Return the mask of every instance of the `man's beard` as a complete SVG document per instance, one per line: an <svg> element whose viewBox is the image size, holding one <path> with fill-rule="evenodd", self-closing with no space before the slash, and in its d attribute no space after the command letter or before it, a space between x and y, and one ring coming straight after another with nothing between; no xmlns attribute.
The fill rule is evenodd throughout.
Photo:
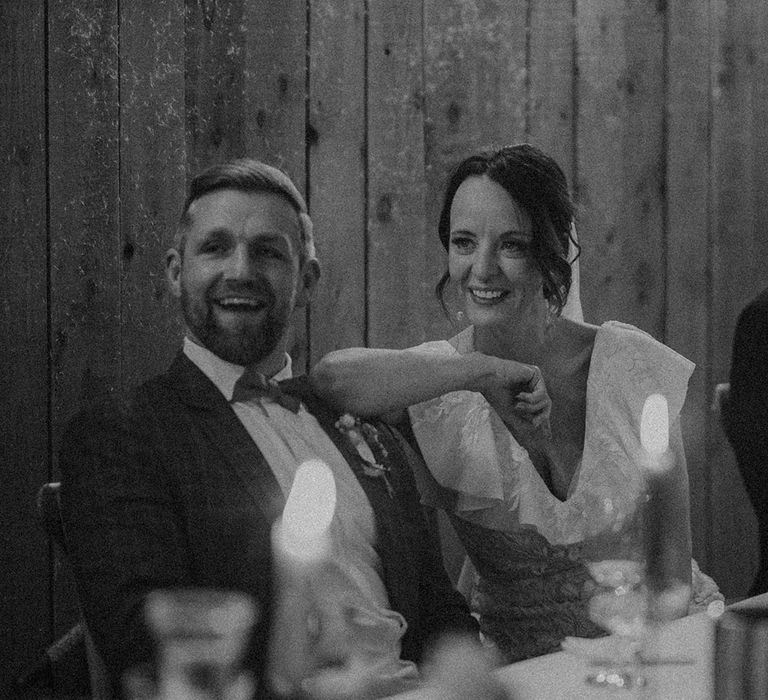
<svg viewBox="0 0 768 700"><path fill-rule="evenodd" d="M240 366L246 366L256 363L269 355L279 343L290 320L288 315L280 313L274 294L267 283L257 285L260 296L268 299L264 306L263 318L255 328L248 318L248 312L244 312L243 321L233 328L221 325L214 309L213 288L208 290L203 301L203 308L195 308L185 287L181 288L181 306L187 326L201 344L221 359ZM247 287L241 286L241 290L246 292ZM235 291L234 284L230 290Z"/></svg>

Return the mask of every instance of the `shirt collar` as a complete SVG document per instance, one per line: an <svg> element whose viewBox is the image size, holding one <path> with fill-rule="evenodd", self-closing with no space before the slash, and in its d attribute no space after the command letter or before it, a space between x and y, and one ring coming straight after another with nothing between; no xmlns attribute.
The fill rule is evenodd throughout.
<svg viewBox="0 0 768 700"><path fill-rule="evenodd" d="M228 401L231 401L235 384L245 370L245 367L225 361L206 348L200 345L187 336L183 343L183 352L215 385ZM276 382L292 378L292 362L290 357L286 352L285 357L285 366L272 377Z"/></svg>

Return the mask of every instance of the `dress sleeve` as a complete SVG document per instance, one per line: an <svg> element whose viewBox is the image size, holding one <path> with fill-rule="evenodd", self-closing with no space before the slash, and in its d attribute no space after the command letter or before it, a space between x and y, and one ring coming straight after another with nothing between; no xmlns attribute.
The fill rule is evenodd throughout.
<svg viewBox="0 0 768 700"><path fill-rule="evenodd" d="M589 384L587 400L590 411L587 420L587 432L614 441L627 458L616 462L621 470L635 470L640 456L640 427L643 407L648 395L660 393L667 399L670 427L678 422L686 396L688 382L695 366L692 362L639 329L619 322L604 323L604 332L598 335L589 375L600 379ZM614 451L601 443L595 450L599 453ZM635 479L635 473L624 473L629 480Z"/></svg>
<svg viewBox="0 0 768 700"><path fill-rule="evenodd" d="M455 391L409 407L411 425L429 473L418 481L424 503L456 512L472 512L499 506L514 496L514 487L510 495L508 476L515 456L522 458L526 453L511 439L504 442L503 437L508 434L501 421L481 394L469 391ZM447 340L419 347L444 356L458 352Z"/></svg>

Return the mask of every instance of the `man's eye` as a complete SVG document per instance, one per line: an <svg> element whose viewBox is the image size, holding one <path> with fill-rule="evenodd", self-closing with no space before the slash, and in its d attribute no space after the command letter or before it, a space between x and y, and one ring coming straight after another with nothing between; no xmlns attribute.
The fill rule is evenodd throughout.
<svg viewBox="0 0 768 700"><path fill-rule="evenodd" d="M268 247L263 247L255 250L253 255L257 258L262 258L276 260L283 260L285 257L284 252L276 248Z"/></svg>
<svg viewBox="0 0 768 700"><path fill-rule="evenodd" d="M451 245L459 252L469 252L473 249L474 243L471 238L458 236L451 239Z"/></svg>
<svg viewBox="0 0 768 700"><path fill-rule="evenodd" d="M223 242L219 241L207 241L202 244L199 249L199 252L203 254L215 254L223 252L226 248L226 246Z"/></svg>

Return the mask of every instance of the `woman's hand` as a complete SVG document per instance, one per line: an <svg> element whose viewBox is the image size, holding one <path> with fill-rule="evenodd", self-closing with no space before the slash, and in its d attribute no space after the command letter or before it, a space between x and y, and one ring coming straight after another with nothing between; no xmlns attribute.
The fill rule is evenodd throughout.
<svg viewBox="0 0 768 700"><path fill-rule="evenodd" d="M551 439L551 428L550 424L551 402L542 374L538 367L495 357L494 371L488 378L482 391L483 394L518 442L529 451L536 450Z"/></svg>

